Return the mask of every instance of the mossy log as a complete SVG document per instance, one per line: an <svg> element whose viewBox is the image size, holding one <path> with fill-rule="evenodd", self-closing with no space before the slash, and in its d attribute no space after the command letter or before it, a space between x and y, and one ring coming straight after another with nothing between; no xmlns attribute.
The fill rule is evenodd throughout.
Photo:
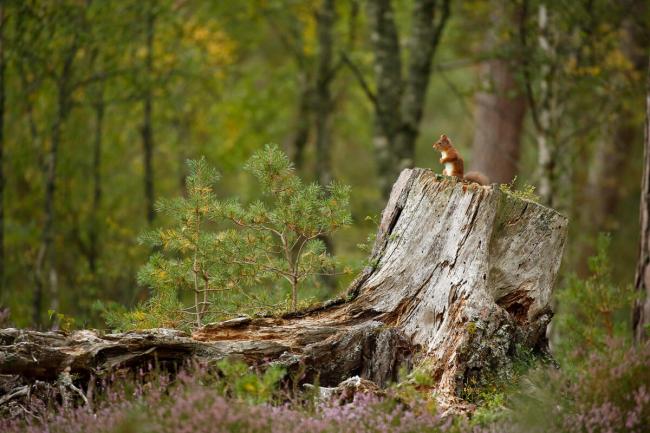
<svg viewBox="0 0 650 433"><path fill-rule="evenodd" d="M177 331L160 329L114 334L86 330L69 333L6 329L0 331L0 374L20 375L24 378L53 380L64 371L82 378L151 361L176 363L193 357L210 361L230 357L257 364L280 362L291 370L304 371L304 382L317 381L327 387L356 375L382 386L395 379L401 366L410 367L416 358L427 361L439 394L457 395L468 380L509 368L517 346L545 351L547 326L552 317L551 296L567 234L567 219L552 209L501 191L496 185L485 187L444 178L424 169L406 169L400 174L384 211L368 265L352 283L345 297L309 310L280 317L240 318L207 326L189 335Z"/></svg>

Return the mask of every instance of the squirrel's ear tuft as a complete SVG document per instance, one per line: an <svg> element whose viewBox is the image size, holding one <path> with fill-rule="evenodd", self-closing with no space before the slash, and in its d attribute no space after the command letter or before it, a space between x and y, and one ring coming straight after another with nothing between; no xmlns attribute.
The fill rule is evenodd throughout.
<svg viewBox="0 0 650 433"><path fill-rule="evenodd" d="M440 138L440 140L446 140L449 138L444 134L442 134Z"/></svg>

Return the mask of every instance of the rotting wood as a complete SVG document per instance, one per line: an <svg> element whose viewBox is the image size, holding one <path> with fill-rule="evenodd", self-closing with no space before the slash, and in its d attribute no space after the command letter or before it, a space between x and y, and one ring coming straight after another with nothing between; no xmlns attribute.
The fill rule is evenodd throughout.
<svg viewBox="0 0 650 433"><path fill-rule="evenodd" d="M383 386L396 379L401 366L411 367L415 356L429 361L439 395L458 395L468 380L479 378L486 371L497 372L509 369L517 345L543 351L546 345L545 331L552 315L550 302L553 285L559 267L567 231L567 219L548 207L505 194L496 185L485 187L457 182L423 169L404 169L396 183L382 217L369 264L349 287L346 297L311 309L279 317L241 318L209 325L189 335L179 331L159 329L108 335L86 330L69 334L8 329L0 330L0 374L20 375L26 378L54 380L68 367L70 374L82 378L119 368L126 368L156 359L160 363L177 363L192 357L209 361L230 357L253 364L280 363L292 371L304 370L304 382L316 380L323 386L334 386L355 375Z"/></svg>

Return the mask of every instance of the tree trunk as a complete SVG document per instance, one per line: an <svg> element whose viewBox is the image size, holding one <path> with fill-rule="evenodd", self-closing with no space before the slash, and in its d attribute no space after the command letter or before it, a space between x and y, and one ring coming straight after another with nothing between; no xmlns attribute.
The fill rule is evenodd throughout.
<svg viewBox="0 0 650 433"><path fill-rule="evenodd" d="M398 107L401 111L400 119L402 123L398 132L396 152L398 159L398 173L401 169L414 166L415 144L418 134L431 74L431 66L435 51L440 41L443 29L446 24L450 8L449 0L416 0L413 5L411 24L412 29L408 42L409 58L401 103ZM441 15L436 24L437 14Z"/></svg>
<svg viewBox="0 0 650 433"><path fill-rule="evenodd" d="M183 112L179 114L175 122L177 133L178 161L179 166L178 185L180 193L185 197L187 196L186 182L188 177L187 164L187 160L192 151L187 151L190 146L191 136L191 121L193 114L192 112L188 113Z"/></svg>
<svg viewBox="0 0 650 433"><path fill-rule="evenodd" d="M472 152L472 169L482 172L489 177L491 181L502 184L511 182L517 176L526 103L526 99L522 90L517 84L513 70L513 64L507 60L496 56L502 49L503 41L500 32L503 28L514 25L509 7L501 2L492 2L491 20L495 23L486 34L483 49L485 53L492 54L492 58L482 63L479 69L480 90L475 94L475 107L474 111L475 127Z"/></svg>
<svg viewBox="0 0 650 433"><path fill-rule="evenodd" d="M629 155L643 132L641 125L635 122L635 114L634 110L622 103L612 130L611 137L601 142L596 155L595 170L590 171L589 185L593 200L599 205L591 217L598 230L611 230L607 218L616 212L621 196L622 185L629 162L625 155ZM633 18L626 18L621 25L621 34L620 49L637 73L641 76L646 73L647 61L647 50L650 42L647 38L647 29ZM631 16L647 16L650 5L643 1L631 1L630 6Z"/></svg>
<svg viewBox="0 0 650 433"><path fill-rule="evenodd" d="M552 207L558 198L557 183L557 156L556 145L553 135L554 131L552 125L553 116L552 95L553 77L551 60L554 53L551 45L549 33L549 13L546 5L542 2L538 8L538 25L539 35L538 40L540 49L547 61L540 66L541 76L540 81L539 104L538 110L539 114L539 124L537 125L536 138L538 153L538 192L544 204Z"/></svg>
<svg viewBox="0 0 650 433"><path fill-rule="evenodd" d="M372 98L375 105L375 136L373 141L377 163L380 188L384 197L388 196L391 186L401 169L414 166L415 146L430 76L432 59L449 15L449 0L443 0L437 12L437 0L415 0L413 4L412 21L412 30L409 42L409 59L407 76L403 79L402 68L402 54L391 0L370 0L367 7L373 53L376 82L376 95ZM436 23L436 16L438 12L442 14Z"/></svg>
<svg viewBox="0 0 650 433"><path fill-rule="evenodd" d="M579 254L580 262L576 264L578 276L589 276L588 260L583 259L595 255L595 240L599 232L613 232L616 228L616 218L629 165L632 161L628 157L639 137L639 127L631 120L633 115L629 110L623 108L612 132L608 133L597 145L596 151L590 169L584 194L585 201L579 205L589 210L581 214L580 230L584 239Z"/></svg>
<svg viewBox="0 0 650 433"><path fill-rule="evenodd" d="M311 100L312 90L308 79L303 72L300 81L299 104L298 103L297 122L295 128L296 132L293 138L291 151L293 160L297 169L301 171L304 167L305 157L305 150L309 140L311 125L311 115L312 105Z"/></svg>
<svg viewBox="0 0 650 433"><path fill-rule="evenodd" d="M518 167L526 103L523 95L519 94L513 73L508 62L500 59L494 59L486 62L481 68L481 81L489 83L490 90L479 91L475 98L475 131L472 152L472 169L477 170L487 175L493 183L511 183L518 171Z"/></svg>
<svg viewBox="0 0 650 433"><path fill-rule="evenodd" d="M593 168L589 174L587 194L590 200L590 204L593 211L589 212L587 224L595 228L594 232L611 229L611 224L607 224L607 218L615 215L621 193L621 182L626 166L627 160L626 155L630 154L634 142L638 137L639 130L630 120L631 112L625 112L615 125L613 133L598 143Z"/></svg>
<svg viewBox="0 0 650 433"><path fill-rule="evenodd" d="M100 229L99 216L101 209L102 188L101 177L101 169L102 143L105 105L103 97L103 92L100 88L98 98L94 105L95 113L95 134L93 148L93 196L91 214L91 220L89 238L88 261L90 271L95 279L97 270L97 262L99 254L99 231Z"/></svg>
<svg viewBox="0 0 650 433"><path fill-rule="evenodd" d="M20 62L18 62L17 67L21 81L22 89L24 93L24 102L27 115L32 146L40 151L41 147L41 139L34 116L34 108L31 99L30 85L25 71ZM32 279L33 283L32 304L32 325L38 328L41 324L41 318L43 291L43 281L41 277L42 272L39 272L40 260L40 244L39 250ZM39 166L44 167L41 154L39 152Z"/></svg>
<svg viewBox="0 0 650 433"><path fill-rule="evenodd" d="M635 303L633 318L633 322L634 338L637 344L647 340L650 334L648 327L650 323L650 61L648 67L648 75L646 93L646 106L645 129L644 152L644 165L641 190L640 207L640 241L638 262L636 271L635 284L636 289L639 293L639 298Z"/></svg>
<svg viewBox="0 0 650 433"><path fill-rule="evenodd" d="M34 74L29 72L30 63L25 59L19 59L15 64L18 76L21 84L22 98L29 127L30 139L30 143L37 155L38 159L38 165L44 170L45 165L43 153L42 136L35 119L33 97L36 88ZM41 324L41 315L43 300L44 283L40 269L41 264L40 259L41 245L39 245L37 256L34 266L34 271L31 276L30 282L33 284L32 302L32 325L38 328ZM28 31L25 27L25 23L27 20L25 11L21 11L16 14L15 25L15 32L18 37Z"/></svg>
<svg viewBox="0 0 650 433"><path fill-rule="evenodd" d="M5 185L4 168L4 131L5 109L5 44L4 40L5 30L5 8L4 4L0 3L0 289L4 290L5 278L5 263L4 220L5 209L4 204L4 189Z"/></svg>
<svg viewBox="0 0 650 433"><path fill-rule="evenodd" d="M535 139L537 147L537 192L544 204L553 207L560 200L560 177L571 177L571 167L567 165L565 160L569 157L570 153L567 148L560 149L557 142L557 124L560 114L555 98L555 75L558 68L556 52L556 42L552 30L550 14L547 5L541 1L537 6L537 47L528 46L528 26L530 2L526 0L521 4L519 23L520 48L523 54L521 70L524 78L527 100L535 130ZM533 89L533 69L538 69L539 90L535 96ZM531 62L531 53L536 53L541 60L537 62Z"/></svg>
<svg viewBox="0 0 650 433"><path fill-rule="evenodd" d="M146 19L146 51L145 68L147 80L144 93L143 102L143 116L142 135L144 166L144 186L146 209L146 216L148 224L151 225L155 218L154 204L155 200L154 191L153 154L154 145L152 119L153 103L152 87L153 73L153 46L155 17L153 9L153 2L149 2Z"/></svg>
<svg viewBox="0 0 650 433"><path fill-rule="evenodd" d="M394 13L390 0L370 0L367 4L367 12L371 35L372 48L374 55L374 67L376 87L375 116L375 136L373 140L380 189L384 197L388 196L391 186L399 172L395 150L395 141L401 122L399 115L399 109L403 88L401 55L398 34L394 18Z"/></svg>
<svg viewBox="0 0 650 433"><path fill-rule="evenodd" d="M357 375L383 385L396 379L400 368L411 366L415 355L430 362L437 393L442 396L457 396L469 380L480 380L486 372L504 373L510 369L517 346L545 351L545 329L552 316L550 300L566 237L567 219L551 209L505 194L498 188L469 185L442 178L426 169L403 170L394 187L380 224L370 263L350 286L347 296L312 309L278 317L240 318L205 326L190 336L179 331L156 330L104 335L89 331L79 331L72 334L34 332L11 329L0 331L0 374L18 374L28 377L53 379L67 367L81 378L120 366L135 366L154 358L163 363L185 359L191 355L204 359L237 358L253 363L279 362L293 372L304 369L304 381L318 380L322 386L335 385L349 377Z"/></svg>
<svg viewBox="0 0 650 433"><path fill-rule="evenodd" d="M318 54L316 76L315 74L314 108L316 160L315 164L317 180L321 185L326 186L332 182L331 118L334 107L334 102L331 90L331 84L336 72L333 62L334 42L334 26L336 18L335 0L324 0L316 17L317 21ZM335 275L323 275L319 278L327 288L333 291L338 283ZM328 253L334 254L334 244L332 238L328 236L319 237L324 243Z"/></svg>
<svg viewBox="0 0 650 433"><path fill-rule="evenodd" d="M590 170L585 195L590 212L583 212L582 230L589 239L595 239L597 233L603 231L615 231L615 221L624 188L627 183L630 165L636 162L627 157L634 149L643 133L642 126L636 121L634 109L621 103L611 130L607 130L605 137L598 144ZM643 35L643 29L637 27L634 19L625 19L621 27L622 34L620 49L639 75L643 75L647 66L646 48L647 44ZM633 2L634 16L645 16L647 7L644 2ZM579 257L591 257L595 251L594 244L586 242ZM579 273L585 276L588 272L588 263L584 259L579 265Z"/></svg>
<svg viewBox="0 0 650 433"><path fill-rule="evenodd" d="M39 325L41 321L43 291L45 287L49 287L50 301L50 310L58 310L58 279L53 248L54 236L54 206L56 187L56 169L62 124L64 119L65 102L60 99L65 97L65 89L60 88L57 114L52 127L50 148L46 155L45 166L44 222L41 237L41 242L35 270L38 282L38 295L35 300L34 311L34 319L35 325Z"/></svg>
<svg viewBox="0 0 650 433"><path fill-rule="evenodd" d="M74 60L78 49L78 40L76 34L72 42L65 52L64 62L59 76L56 83L57 91L57 104L55 117L51 126L50 145L46 155L44 171L45 177L44 220L41 236L41 241L35 267L36 281L36 295L34 301L34 326L41 325L42 304L44 287L48 287L50 298L50 310L59 311L58 284L58 276L56 264L54 246L55 203L57 172L57 163L62 130L70 111L71 86Z"/></svg>
<svg viewBox="0 0 650 433"><path fill-rule="evenodd" d="M331 83L335 73L333 62L334 39L333 34L336 15L335 16L335 0L324 0L317 16L317 34L319 51L318 55L314 99L316 146L316 174L320 185L327 185L332 181L331 152L331 119L334 103L331 92Z"/></svg>

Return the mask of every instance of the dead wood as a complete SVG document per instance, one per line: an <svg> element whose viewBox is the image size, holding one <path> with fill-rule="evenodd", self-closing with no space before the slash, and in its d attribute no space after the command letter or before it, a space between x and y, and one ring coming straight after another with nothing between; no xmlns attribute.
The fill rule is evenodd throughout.
<svg viewBox="0 0 650 433"><path fill-rule="evenodd" d="M457 395L468 380L510 368L517 345L543 351L546 346L545 332L552 315L550 302L553 285L561 261L567 230L567 219L550 208L502 192L496 185L485 187L444 179L425 169L405 169L395 184L383 215L369 263L349 288L346 297L306 311L281 317L241 318L206 326L190 336L179 331L159 329L115 334L84 330L71 333L0 329L0 374L51 381L68 372L76 377L87 377L152 361L177 364L191 358L212 361L228 357L256 364L278 362L295 371L304 370L305 383L317 379L322 386L333 386L355 375L383 386L395 379L400 366L411 367L415 356L428 361L440 394Z"/></svg>

